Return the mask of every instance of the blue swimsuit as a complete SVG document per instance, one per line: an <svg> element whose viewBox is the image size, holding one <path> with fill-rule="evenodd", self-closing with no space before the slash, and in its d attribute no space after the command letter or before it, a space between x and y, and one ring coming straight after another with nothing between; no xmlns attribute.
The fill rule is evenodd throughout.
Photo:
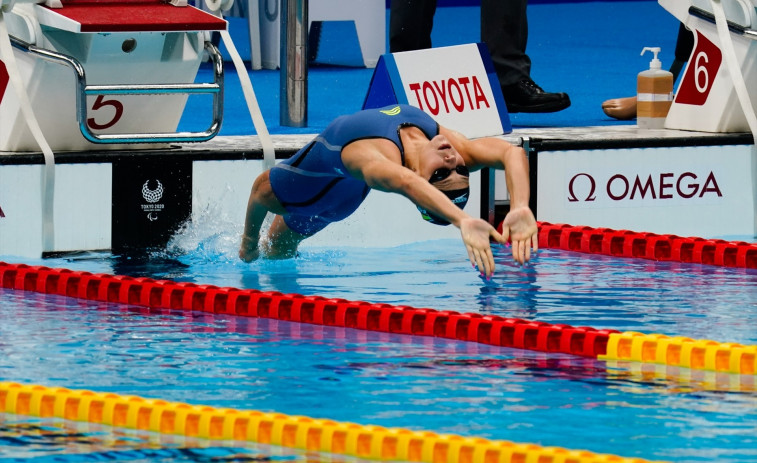
<svg viewBox="0 0 757 463"><path fill-rule="evenodd" d="M270 182L274 193L287 212L283 219L289 228L303 235L310 236L321 230L330 223L342 220L352 214L361 204L371 189L365 182L351 176L345 167L341 158L341 150L352 142L364 139L381 138L390 140L398 146L404 166L404 150L399 137L400 129L407 126L419 127L429 139L439 133L438 124L428 115L419 109L408 105L395 105L382 108L365 110L337 118L316 138L290 158L274 166L270 172Z"/></svg>

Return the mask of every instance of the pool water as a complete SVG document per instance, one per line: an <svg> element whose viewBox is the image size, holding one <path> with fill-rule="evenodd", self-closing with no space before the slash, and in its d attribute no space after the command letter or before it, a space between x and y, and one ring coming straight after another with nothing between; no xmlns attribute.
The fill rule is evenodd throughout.
<svg viewBox="0 0 757 463"><path fill-rule="evenodd" d="M269 320L198 314L191 315L4 290L1 333L4 355L0 363L0 374L5 380L129 394L224 407L269 411L354 422L586 449L596 452L679 461L747 461L757 457L757 393L752 389L732 391L713 390L712 384L639 374L595 360L537 353L440 339L394 335Z"/></svg>
<svg viewBox="0 0 757 463"><path fill-rule="evenodd" d="M113 256L108 253L88 253L57 259L16 259L8 257L2 260L101 273L142 276L203 284L311 295L461 312L473 312L572 325L638 331L746 344L757 344L757 270L620 258L548 249L540 250L528 265L520 266L511 260L508 246L494 246L497 268L492 280L486 281L472 268L462 244L457 240L435 240L388 248L334 248L303 247L298 258L282 260L259 260L248 265L237 258L238 235L222 234L172 245L169 251L142 256Z"/></svg>
<svg viewBox="0 0 757 463"><path fill-rule="evenodd" d="M435 338L387 334L269 320L206 314L187 314L2 289L0 317L1 380L86 389L224 407L280 412L287 414L588 450L625 456L688 462L707 461L744 462L757 460L757 388L753 379L726 374L692 373L669 368L645 369L636 365L517 350ZM614 258L543 249L526 267L513 264L505 248L497 247L498 272L487 282L472 269L458 240L439 240L387 249L347 248L341 250L304 248L298 258L245 264L236 259L233 241L216 237L185 250L176 249L142 258L93 253L25 263L193 282L469 312L478 312L557 323L688 336L757 345L757 279L751 270Z"/></svg>

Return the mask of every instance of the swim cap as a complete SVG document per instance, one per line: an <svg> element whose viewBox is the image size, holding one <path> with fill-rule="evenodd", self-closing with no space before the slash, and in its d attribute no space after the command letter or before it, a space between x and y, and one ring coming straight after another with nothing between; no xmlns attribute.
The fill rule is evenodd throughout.
<svg viewBox="0 0 757 463"><path fill-rule="evenodd" d="M439 190L443 193L459 208L463 209L467 203L470 191L469 187L453 190ZM445 226L450 224L448 221L434 214L419 206L417 206L424 220L437 225L441 225Z"/></svg>

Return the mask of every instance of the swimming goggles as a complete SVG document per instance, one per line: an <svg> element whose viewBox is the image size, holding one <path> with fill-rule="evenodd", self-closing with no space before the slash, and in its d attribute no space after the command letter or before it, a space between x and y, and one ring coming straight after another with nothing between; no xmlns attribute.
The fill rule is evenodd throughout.
<svg viewBox="0 0 757 463"><path fill-rule="evenodd" d="M444 168L440 168L434 171L429 179L429 183L435 183L443 180L449 177L452 173L454 171L461 175L465 177L469 177L469 172L468 168L464 165L457 165L454 169Z"/></svg>

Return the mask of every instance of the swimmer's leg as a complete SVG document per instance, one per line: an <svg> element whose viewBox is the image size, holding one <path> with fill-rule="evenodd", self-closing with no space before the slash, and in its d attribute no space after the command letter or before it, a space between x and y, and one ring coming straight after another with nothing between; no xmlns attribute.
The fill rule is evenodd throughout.
<svg viewBox="0 0 757 463"><path fill-rule="evenodd" d="M294 231L289 228L281 215L277 215L274 219L269 229L267 242L263 244L265 255L270 258L281 259L295 257L299 243L309 236L307 236Z"/></svg>
<svg viewBox="0 0 757 463"><path fill-rule="evenodd" d="M261 228L268 212L279 214L285 213L284 209L275 195L270 184L270 169L256 178L251 191L246 212L244 232L242 237L239 255L241 259L247 262L257 259L259 255L258 246Z"/></svg>

